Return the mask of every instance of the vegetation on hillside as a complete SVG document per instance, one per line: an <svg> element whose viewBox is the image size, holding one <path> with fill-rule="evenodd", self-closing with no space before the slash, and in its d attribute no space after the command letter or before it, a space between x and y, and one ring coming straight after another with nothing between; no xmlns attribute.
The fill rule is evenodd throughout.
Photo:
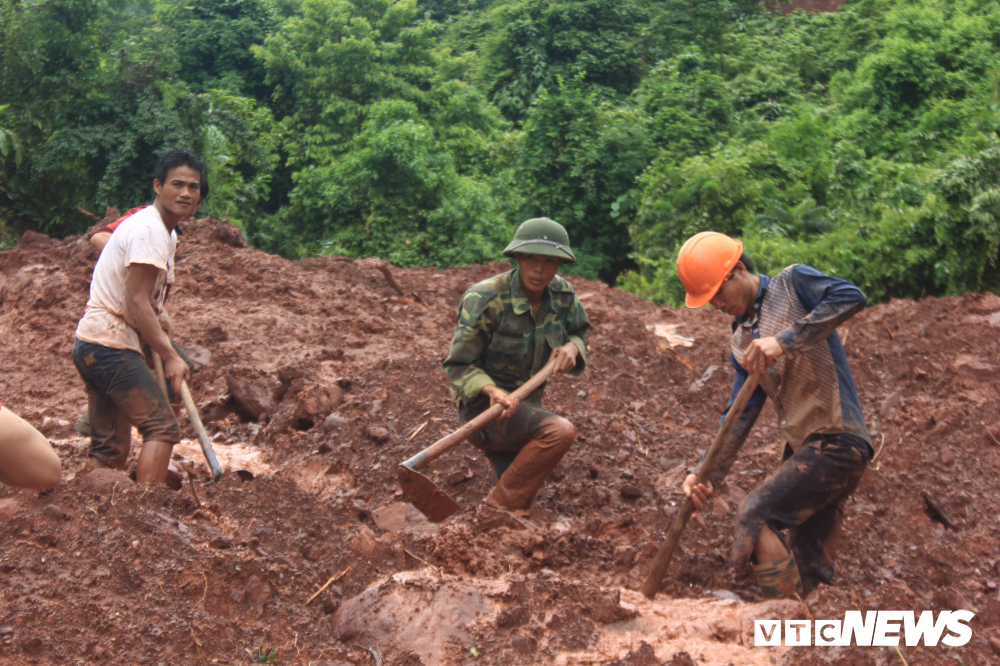
<svg viewBox="0 0 1000 666"><path fill-rule="evenodd" d="M0 242L8 244L26 227L57 235L82 232L89 220L76 209L126 208L150 200L150 174L159 154L171 147L188 147L208 162L213 193L203 212L235 221L255 246L295 257L327 253L383 257L399 265L448 265L495 260L518 221L546 214L567 225L581 260L571 271L613 282L655 300L679 302L675 252L690 233L711 228L739 236L765 273L799 261L857 282L873 299L1000 289L1000 6L983 0L856 0L833 14L769 14L752 0L208 0L192 5L174 0L0 0Z"/></svg>

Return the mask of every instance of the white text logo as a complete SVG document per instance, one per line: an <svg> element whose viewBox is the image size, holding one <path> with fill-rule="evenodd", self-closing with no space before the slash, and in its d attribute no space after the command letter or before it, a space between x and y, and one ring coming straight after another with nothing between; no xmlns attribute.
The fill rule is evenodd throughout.
<svg viewBox="0 0 1000 666"><path fill-rule="evenodd" d="M862 618L862 611L847 611L843 620L754 620L754 645L759 646L850 646L853 642L860 647L890 647L902 644L910 647L920 645L930 647L937 646L939 642L950 647L960 647L966 645L972 637L972 630L968 624L975 614L967 610L940 612L935 620L933 611L922 611L917 619L914 611L887 611L867 611Z"/></svg>

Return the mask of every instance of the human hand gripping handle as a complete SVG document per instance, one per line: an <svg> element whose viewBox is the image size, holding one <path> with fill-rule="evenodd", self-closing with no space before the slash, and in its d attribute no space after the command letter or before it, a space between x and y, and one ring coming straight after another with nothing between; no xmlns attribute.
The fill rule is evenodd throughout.
<svg viewBox="0 0 1000 666"><path fill-rule="evenodd" d="M504 408L504 409L497 419L502 420L507 418L515 413L519 405L519 398L511 394L507 394L506 392L494 385L486 385L481 391L490 397L490 409L498 405Z"/></svg>
<svg viewBox="0 0 1000 666"><path fill-rule="evenodd" d="M649 599L653 599L660 587L661 582L687 522L696 510L694 492L699 487L710 492L711 486L708 479L716 464L724 443L729 436L747 403L759 384L760 376L756 374L751 374L739 392L724 420L705 458L702 462L690 486L692 493L685 501L674 520L655 557L650 571L641 588L641 592ZM705 495L697 500L702 503L709 495ZM685 480L686 487L690 478Z"/></svg>
<svg viewBox="0 0 1000 666"><path fill-rule="evenodd" d="M490 408L499 405L505 408L497 419L502 420L513 415L518 409L520 398L516 395L519 391L509 394L494 385L487 385L480 391L490 397ZM552 351L548 365L552 365L551 372L567 372L575 368L579 351L575 344L570 342Z"/></svg>
<svg viewBox="0 0 1000 666"><path fill-rule="evenodd" d="M753 340L744 352L742 365L750 375L762 375L766 373L768 368L774 365L777 359L784 355L785 351L775 336Z"/></svg>

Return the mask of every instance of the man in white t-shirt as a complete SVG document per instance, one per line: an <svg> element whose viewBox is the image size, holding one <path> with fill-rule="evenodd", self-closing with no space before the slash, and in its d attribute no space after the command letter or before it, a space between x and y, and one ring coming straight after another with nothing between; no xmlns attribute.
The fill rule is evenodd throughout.
<svg viewBox="0 0 1000 666"><path fill-rule="evenodd" d="M86 312L78 325L73 353L74 362L88 391L88 413L91 425L91 458L97 467L124 468L128 457L132 425L138 428L144 442L136 466L137 483L164 483L173 445L180 441L179 427L170 403L143 359L140 336L163 358L166 378L177 395L181 384L188 376L190 370L172 346L163 326L168 322L162 307L168 282L172 279L178 222L189 216L199 203L203 163L190 152L174 150L164 155L157 167L153 183L156 199L152 205L127 218L112 236L95 266Z"/></svg>

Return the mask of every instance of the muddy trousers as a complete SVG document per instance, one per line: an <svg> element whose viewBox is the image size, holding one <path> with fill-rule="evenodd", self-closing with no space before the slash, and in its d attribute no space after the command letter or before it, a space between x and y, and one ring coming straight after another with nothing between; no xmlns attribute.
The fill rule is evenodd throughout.
<svg viewBox="0 0 1000 666"><path fill-rule="evenodd" d="M566 419L532 406L521 403L514 415L505 419L492 421L469 438L470 442L485 453L492 465L498 481L486 500L506 510L527 510L544 481L569 449L576 436L575 427ZM489 406L487 402L478 409L461 408L460 419L463 423L475 417Z"/></svg>
<svg viewBox="0 0 1000 666"><path fill-rule="evenodd" d="M91 433L91 428L88 407L77 421L76 426L76 433L82 437L90 437ZM188 356L175 342L171 340L171 345L185 363L188 365L191 375L195 374L196 370L193 362ZM180 396L176 396L171 385L167 382L167 393L169 401L176 414L181 404L181 400ZM143 341L142 346L144 359L150 370L155 372L154 368L153 353L148 344Z"/></svg>
<svg viewBox="0 0 1000 666"><path fill-rule="evenodd" d="M140 353L132 350L120 350L86 342L76 339L73 351L74 364L84 382L88 396L88 415L91 426L91 456L116 469L124 469L130 452L132 424L137 427L144 440L177 444L180 440L179 425L167 398Z"/></svg>
<svg viewBox="0 0 1000 666"><path fill-rule="evenodd" d="M733 561L740 567L749 563L762 528L766 524L785 542L798 566L804 591L807 595L821 582L832 585L834 573L833 562L839 542L844 516L844 506L862 478L872 450L868 442L849 434L817 435L808 441L796 453L786 448L786 456L778 470L747 496L738 510L734 532Z"/></svg>

